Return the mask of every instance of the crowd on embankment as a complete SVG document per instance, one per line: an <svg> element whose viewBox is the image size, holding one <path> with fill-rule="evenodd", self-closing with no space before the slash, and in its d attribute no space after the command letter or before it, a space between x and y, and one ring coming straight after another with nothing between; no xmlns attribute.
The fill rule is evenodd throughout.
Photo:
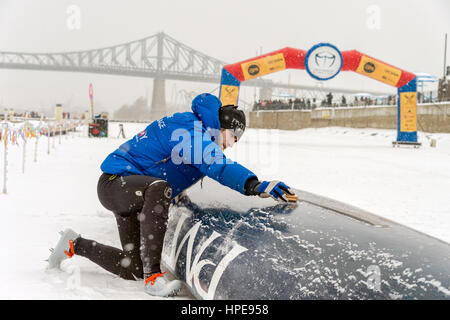
<svg viewBox="0 0 450 320"><path fill-rule="evenodd" d="M378 106L385 105L383 106L396 105L397 95L383 96L375 96L368 94L362 94L352 95L348 97L343 95L337 97L330 92L326 95L324 99L310 98L305 97L301 98L298 97L286 99L282 99L260 100L255 102L253 106L253 111L276 110L313 110L317 108L329 108L350 107L373 106ZM429 95L422 95L419 91L417 100L423 103L437 102L437 98Z"/></svg>

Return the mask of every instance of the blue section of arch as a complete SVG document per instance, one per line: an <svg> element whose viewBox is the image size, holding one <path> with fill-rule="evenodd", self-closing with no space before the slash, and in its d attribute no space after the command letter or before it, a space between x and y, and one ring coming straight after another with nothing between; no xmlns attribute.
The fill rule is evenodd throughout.
<svg viewBox="0 0 450 320"><path fill-rule="evenodd" d="M223 85L227 85L236 86L239 88L241 82L233 75L230 72L224 68L222 69L221 80L220 85L219 98L221 97L222 87ZM238 101L236 101L236 104L238 104Z"/></svg>
<svg viewBox="0 0 450 320"><path fill-rule="evenodd" d="M397 107L398 105L397 112L397 142L417 142L417 131L411 132L402 132L401 129L401 112L400 97L400 93L407 92L417 92L417 77L415 77L415 78L402 87L398 88Z"/></svg>
<svg viewBox="0 0 450 320"><path fill-rule="evenodd" d="M240 81L233 75L227 70L224 68L222 69L221 80L221 85L227 85L240 86Z"/></svg>

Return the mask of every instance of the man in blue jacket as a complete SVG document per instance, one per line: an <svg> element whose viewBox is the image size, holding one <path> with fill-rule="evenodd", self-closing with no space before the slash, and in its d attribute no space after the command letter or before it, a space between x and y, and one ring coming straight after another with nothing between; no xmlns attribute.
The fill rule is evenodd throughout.
<svg viewBox="0 0 450 320"><path fill-rule="evenodd" d="M278 201L289 201L294 194L284 183L277 181L259 181L254 173L241 165L226 158L222 150L234 145L240 138L245 130L246 122L244 113L235 106L222 106L218 98L210 94L201 94L192 101L192 112L177 113L153 122L144 130L122 145L108 156L101 165L102 174L98 183L98 197L103 206L114 213L117 221L122 250L83 238L69 228L65 231L49 259L49 267L57 267L62 260L75 254L84 256L105 269L125 279L145 279L144 291L155 296L165 296L174 295L181 287L179 280L167 281L160 269L161 254L167 225L169 205L181 193L206 175L220 183L245 195L258 195L262 197L272 197Z"/></svg>

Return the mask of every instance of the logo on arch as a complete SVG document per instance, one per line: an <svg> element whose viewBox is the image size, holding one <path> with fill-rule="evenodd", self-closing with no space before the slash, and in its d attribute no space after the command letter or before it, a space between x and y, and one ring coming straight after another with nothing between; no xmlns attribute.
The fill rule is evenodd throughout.
<svg viewBox="0 0 450 320"><path fill-rule="evenodd" d="M328 80L336 76L340 71L342 67L343 59L341 54L339 50L333 45L326 43L321 43L314 46L307 52L305 59L305 66L306 70L310 76L317 80Z"/></svg>
<svg viewBox="0 0 450 320"><path fill-rule="evenodd" d="M369 62L367 62L364 66L363 68L366 73L372 73L374 72L376 68L374 64L375 63Z"/></svg>
<svg viewBox="0 0 450 320"><path fill-rule="evenodd" d="M248 67L248 72L251 76L255 76L260 72L260 68L257 64L253 64Z"/></svg>

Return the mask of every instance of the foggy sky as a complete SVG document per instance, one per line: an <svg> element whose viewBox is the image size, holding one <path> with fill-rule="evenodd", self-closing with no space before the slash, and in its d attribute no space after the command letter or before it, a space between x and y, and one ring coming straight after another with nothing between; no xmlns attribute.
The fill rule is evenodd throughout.
<svg viewBox="0 0 450 320"><path fill-rule="evenodd" d="M298 1L292 0L260 1L168 0L164 1L48 0L36 1L0 0L0 51L27 52L56 52L86 50L119 44L146 37L161 31L199 51L229 63L240 61L254 56L261 51L265 53L288 46L305 50L320 42L330 42L343 51L354 49L411 72L425 72L441 77L443 72L444 34L450 32L450 1L442 0L371 0L350 0ZM35 109L52 106L57 103L88 109L88 86L91 81L94 85L95 104L98 109L113 110L126 103L132 103L138 96L152 95L152 79L75 73L12 70L0 69L0 107L26 107ZM324 86L379 90L393 90L383 84L356 74L343 72L333 79L326 82ZM169 101L180 89L210 92L220 85L183 82L167 82L166 87L166 96ZM316 81L310 78L305 71L291 70L274 74L270 78L287 83L289 73L291 83L315 85ZM77 5L81 11L80 29L70 30L67 26L67 8L71 5ZM370 27L371 14L367 10L372 4L380 8L379 28ZM253 89L244 89L240 97L249 101L253 100ZM450 65L450 52L446 62Z"/></svg>

